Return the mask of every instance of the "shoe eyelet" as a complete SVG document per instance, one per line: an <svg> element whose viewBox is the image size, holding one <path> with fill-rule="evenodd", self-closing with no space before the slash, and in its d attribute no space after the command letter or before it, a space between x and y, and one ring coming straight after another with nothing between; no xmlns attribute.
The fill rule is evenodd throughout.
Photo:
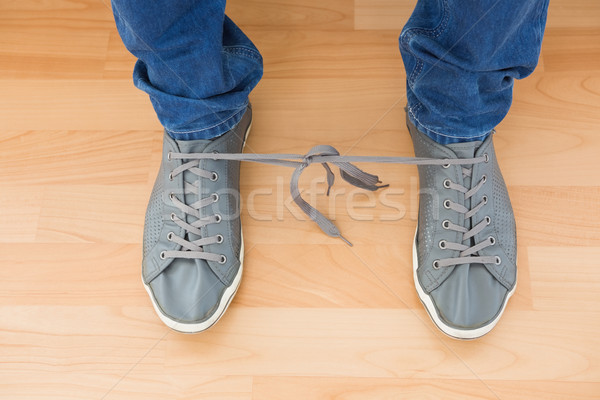
<svg viewBox="0 0 600 400"><path fill-rule="evenodd" d="M445 188L449 189L451 185L451 183L450 179L445 179L443 182L443 184L444 188Z"/></svg>
<svg viewBox="0 0 600 400"><path fill-rule="evenodd" d="M496 241L496 240L493 236L489 236L488 239L490 241L491 245L495 245Z"/></svg>
<svg viewBox="0 0 600 400"><path fill-rule="evenodd" d="M219 197L218 193L213 193L211 196L213 200L213 202L216 202L214 203L218 202L219 198Z"/></svg>
<svg viewBox="0 0 600 400"><path fill-rule="evenodd" d="M214 182L218 180L219 176L216 172L213 171L211 176L210 180Z"/></svg>
<svg viewBox="0 0 600 400"><path fill-rule="evenodd" d="M488 154L486 153L484 153L484 162L487 163L489 162L489 158L490 159Z"/></svg>
<svg viewBox="0 0 600 400"><path fill-rule="evenodd" d="M490 225L491 223L491 217L487 216L484 217L486 218L484 218L487 225Z"/></svg>
<svg viewBox="0 0 600 400"><path fill-rule="evenodd" d="M172 241L174 234L173 232L169 232L167 235L167 240Z"/></svg>
<svg viewBox="0 0 600 400"><path fill-rule="evenodd" d="M445 169L448 169L450 166L450 164L444 164L441 166Z"/></svg>
<svg viewBox="0 0 600 400"><path fill-rule="evenodd" d="M496 256L495 259L495 265L500 265L502 261L500 257L498 256Z"/></svg>
<svg viewBox="0 0 600 400"><path fill-rule="evenodd" d="M169 173L168 178L170 181L173 181L173 177L172 173Z"/></svg>
<svg viewBox="0 0 600 400"><path fill-rule="evenodd" d="M444 220L442 223L442 227L445 229L449 229L450 225L450 221L448 220Z"/></svg>
<svg viewBox="0 0 600 400"><path fill-rule="evenodd" d="M172 201L173 200L175 199L175 194L171 192L170 194L169 192L169 197Z"/></svg>
<svg viewBox="0 0 600 400"><path fill-rule="evenodd" d="M439 248L442 249L446 249L446 240L440 240L439 243Z"/></svg>
<svg viewBox="0 0 600 400"><path fill-rule="evenodd" d="M447 200L444 200L443 204L444 208L449 209L450 209L451 203L449 199L445 199Z"/></svg>
<svg viewBox="0 0 600 400"><path fill-rule="evenodd" d="M217 243L219 244L223 243L224 239L224 237L220 234L218 234L217 237Z"/></svg>
<svg viewBox="0 0 600 400"><path fill-rule="evenodd" d="M432 264L433 268L436 270L438 270L440 268L439 264L439 260L434 260Z"/></svg>
<svg viewBox="0 0 600 400"><path fill-rule="evenodd" d="M165 260L166 258L166 252L164 251L162 251L159 256L161 258L159 259Z"/></svg>
<svg viewBox="0 0 600 400"><path fill-rule="evenodd" d="M176 215L175 213L171 213L170 215L170 219L173 221L175 221Z"/></svg>
<svg viewBox="0 0 600 400"><path fill-rule="evenodd" d="M481 177L483 183L487 182L487 176L485 175L483 175L482 178Z"/></svg>
<svg viewBox="0 0 600 400"><path fill-rule="evenodd" d="M487 204L488 200L488 198L485 194L482 198L483 203L486 204Z"/></svg>
<svg viewBox="0 0 600 400"><path fill-rule="evenodd" d="M220 223L222 220L222 216L220 214L216 214L215 216L216 220L215 221L216 223Z"/></svg>
<svg viewBox="0 0 600 400"><path fill-rule="evenodd" d="M167 155L167 160L170 161L172 160L172 152L168 152Z"/></svg>
<svg viewBox="0 0 600 400"><path fill-rule="evenodd" d="M221 264L221 265L226 263L227 259L228 258L224 255L221 255L220 257L219 264Z"/></svg>

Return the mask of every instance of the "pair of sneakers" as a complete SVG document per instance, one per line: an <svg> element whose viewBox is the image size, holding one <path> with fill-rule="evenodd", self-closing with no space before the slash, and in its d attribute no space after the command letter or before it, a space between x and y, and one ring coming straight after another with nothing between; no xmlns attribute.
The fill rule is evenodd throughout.
<svg viewBox="0 0 600 400"><path fill-rule="evenodd" d="M420 195L418 224L413 246L413 264L415 285L420 298L435 325L449 336L461 339L472 339L484 335L495 326L516 286L516 234L514 217L506 187L497 163L491 135L484 141L444 145L438 144L419 131L406 119L417 156L432 159L459 159L484 157L485 162L474 164L419 165ZM241 154L252 120L251 106L235 128L212 140L176 141L165 133L162 161L146 213L143 247L142 279L157 314L166 325L179 332L194 333L203 331L215 324L224 313L241 283L244 251L239 211L239 161L213 158L196 158L194 154Z"/></svg>

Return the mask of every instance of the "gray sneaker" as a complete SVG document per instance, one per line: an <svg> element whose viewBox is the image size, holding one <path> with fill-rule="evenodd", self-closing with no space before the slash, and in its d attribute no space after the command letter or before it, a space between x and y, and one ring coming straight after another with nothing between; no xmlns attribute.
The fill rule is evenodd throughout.
<svg viewBox="0 0 600 400"><path fill-rule="evenodd" d="M472 339L480 337L487 333L495 326L516 286L516 233L514 216L506 187L497 162L491 135L484 141L443 145L437 143L416 129L412 123L407 122L414 146L416 156L443 159L485 157L486 161L475 165L419 166L420 188L420 199L418 223L413 249L413 265L415 285L420 298L433 321L446 334L457 339Z"/></svg>
<svg viewBox="0 0 600 400"><path fill-rule="evenodd" d="M142 280L158 315L165 324L174 330L187 333L196 333L207 329L217 322L224 313L239 287L243 269L243 246L239 207L239 161L185 159L192 153L241 153L253 117L249 106L240 123L233 129L213 140L176 141L164 134L163 158L146 213L143 246Z"/></svg>

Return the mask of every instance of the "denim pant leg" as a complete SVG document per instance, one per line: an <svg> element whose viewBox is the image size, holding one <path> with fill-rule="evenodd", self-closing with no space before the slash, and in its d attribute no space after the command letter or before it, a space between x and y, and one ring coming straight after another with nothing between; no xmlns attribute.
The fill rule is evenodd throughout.
<svg viewBox="0 0 600 400"><path fill-rule="evenodd" d="M548 0L418 0L415 10L403 29L399 39L400 48L407 75L408 116L417 128L437 142L444 144L464 141L483 140L506 115L511 105L514 78L521 79L532 73L538 61L546 20Z"/></svg>
<svg viewBox="0 0 600 400"><path fill-rule="evenodd" d="M262 57L254 45L246 36L225 14L225 0L154 0L150 1L130 0L112 0L112 6L117 28L127 49L138 58L133 75L135 86L148 93L160 121L170 136L178 140L206 139L218 136L233 128L240 120L248 103L248 95L262 77Z"/></svg>

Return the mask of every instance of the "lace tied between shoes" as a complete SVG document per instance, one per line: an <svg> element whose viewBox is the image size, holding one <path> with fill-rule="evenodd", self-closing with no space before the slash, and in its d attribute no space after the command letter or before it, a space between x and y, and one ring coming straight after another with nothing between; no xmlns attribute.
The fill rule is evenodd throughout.
<svg viewBox="0 0 600 400"><path fill-rule="evenodd" d="M473 158L455 159L444 159L409 157L363 156L342 156L334 147L327 145L319 145L314 147L306 155L294 154L256 154L234 153L171 153L171 159L192 160L201 160L205 159L253 162L294 168L290 183L290 192L296 205L328 235L332 237L338 237L352 247L352 243L342 236L335 224L302 198L298 185L301 174L310 164L321 164L326 172L328 188L327 195L335 181L335 176L329 164L338 167L342 178L349 183L355 186L367 190L374 191L389 185L379 185L380 181L377 176L364 171L352 164L360 162L375 163L423 165L472 165L487 161L487 157L482 156ZM460 205L454 204L455 211L468 213L473 210L462 210ZM199 256L200 250L188 246L188 250L193 251L193 256ZM461 251L471 254L478 250L466 249ZM196 168L200 162L196 161L195 165L186 163L193 166L186 169ZM466 228L455 225L457 230ZM199 242L195 242L196 247L201 246ZM191 225L196 228L197 223ZM451 265L444 261L445 265Z"/></svg>

